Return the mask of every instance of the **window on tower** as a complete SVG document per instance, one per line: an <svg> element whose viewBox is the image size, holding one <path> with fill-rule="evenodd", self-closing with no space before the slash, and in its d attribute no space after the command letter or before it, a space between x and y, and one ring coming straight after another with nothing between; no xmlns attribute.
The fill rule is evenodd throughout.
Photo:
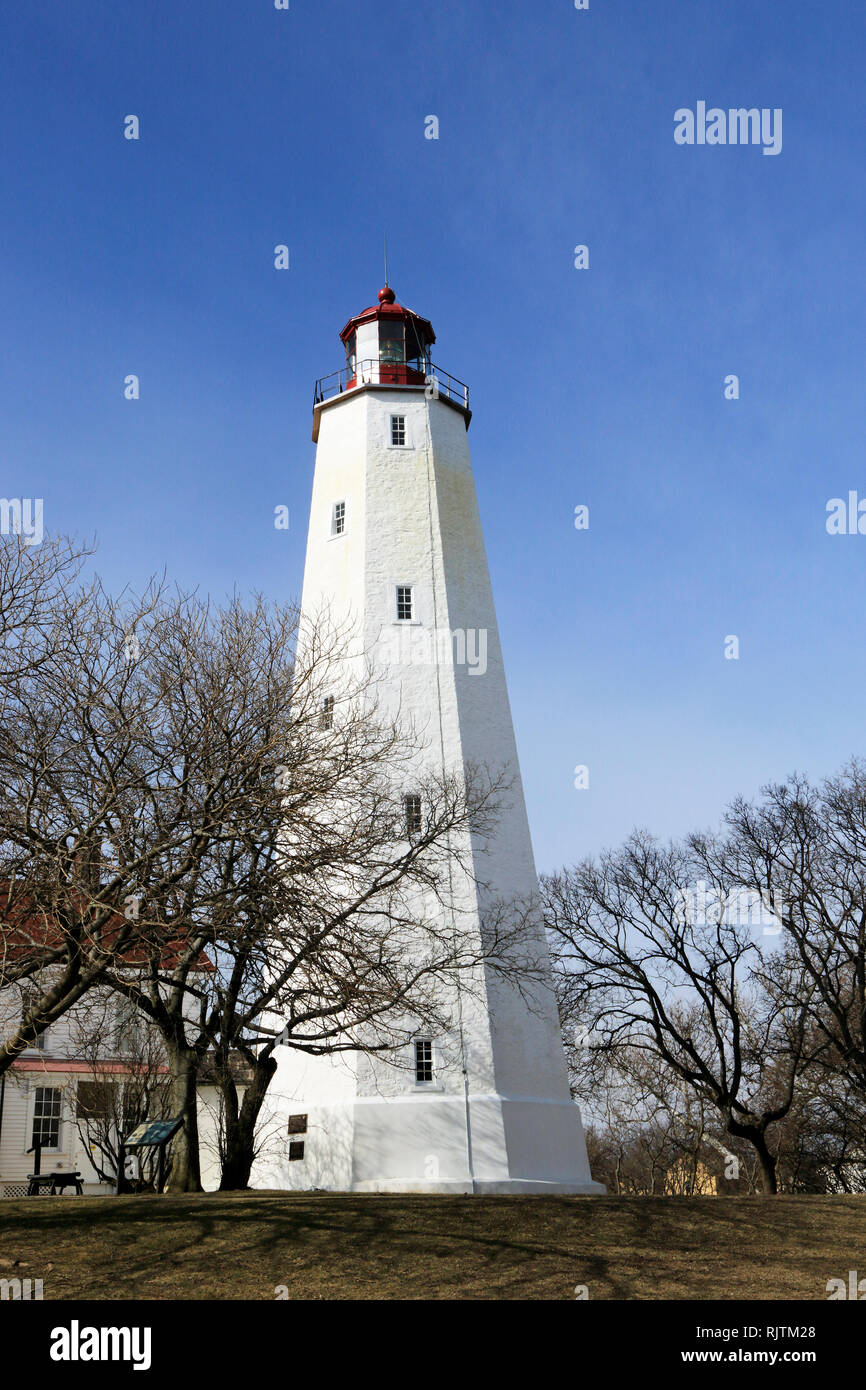
<svg viewBox="0 0 866 1390"><path fill-rule="evenodd" d="M331 532L332 536L342 535L345 531L346 509L345 501L339 501L334 504L332 513Z"/></svg>
<svg viewBox="0 0 866 1390"><path fill-rule="evenodd" d="M413 591L412 586L404 585L398 585L396 591L396 611L397 621L408 622L413 620Z"/></svg>
<svg viewBox="0 0 866 1390"><path fill-rule="evenodd" d="M333 726L334 696L326 696L323 700L319 723L321 729L326 730L330 730Z"/></svg>
<svg viewBox="0 0 866 1390"><path fill-rule="evenodd" d="M431 1083L434 1079L433 1066L433 1047L431 1039L415 1039L414 1047L415 1059L415 1080L417 1084Z"/></svg>
<svg viewBox="0 0 866 1390"><path fill-rule="evenodd" d="M391 442L392 446L405 446L406 442L406 429L405 416L401 415L392 415L390 420L391 426Z"/></svg>
<svg viewBox="0 0 866 1390"><path fill-rule="evenodd" d="M422 809L421 796L415 792L404 796L404 810L406 831L408 838L413 839L422 832Z"/></svg>

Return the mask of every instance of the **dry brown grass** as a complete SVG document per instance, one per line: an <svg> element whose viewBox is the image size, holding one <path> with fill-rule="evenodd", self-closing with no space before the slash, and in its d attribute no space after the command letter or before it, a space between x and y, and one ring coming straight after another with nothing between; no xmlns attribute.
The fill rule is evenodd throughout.
<svg viewBox="0 0 866 1390"><path fill-rule="evenodd" d="M44 1299L274 1299L276 1285L286 1285L291 1299L574 1299L576 1285L588 1285L591 1299L826 1299L826 1280L866 1266L866 1197L700 1198L630 1198L367 1196L248 1192L170 1197L0 1199L0 1277L44 1278Z"/></svg>

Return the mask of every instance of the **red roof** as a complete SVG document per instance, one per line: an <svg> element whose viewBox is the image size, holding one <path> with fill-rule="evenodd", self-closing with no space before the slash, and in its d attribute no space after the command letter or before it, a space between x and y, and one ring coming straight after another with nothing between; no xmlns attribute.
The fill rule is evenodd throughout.
<svg viewBox="0 0 866 1390"><path fill-rule="evenodd" d="M388 286L384 286L379 292L377 304L367 307L349 320L339 336L344 343L359 324L375 319L399 319L412 324L419 338L427 344L436 342L435 335L431 322L396 301L394 291Z"/></svg>
<svg viewBox="0 0 866 1390"><path fill-rule="evenodd" d="M141 1065L137 1066L127 1061L119 1060L101 1059L96 1063L75 1059L51 1058L18 1058L12 1065L13 1070L23 1072L93 1074L107 1073L129 1075L135 1075L146 1069ZM166 1063L147 1067L161 1074L170 1074L170 1068Z"/></svg>
<svg viewBox="0 0 866 1390"><path fill-rule="evenodd" d="M13 908L9 908L9 885L5 882L0 889L0 958L23 959L29 951L62 950L64 942L63 929L51 915L50 909L43 910L36 905L32 894L23 894L13 901ZM151 958L155 945L160 947L160 965L166 969L176 968L185 943L182 935L177 933L168 934L162 944L154 940L153 935L160 928L155 924L147 924L147 934L131 940L119 953L121 961L132 966L146 964ZM99 930L98 940L94 937L91 945L99 945L110 951L126 921L120 914L114 913ZM206 972L216 969L203 950L197 959L196 968ZM86 922L86 904L82 897L82 927Z"/></svg>

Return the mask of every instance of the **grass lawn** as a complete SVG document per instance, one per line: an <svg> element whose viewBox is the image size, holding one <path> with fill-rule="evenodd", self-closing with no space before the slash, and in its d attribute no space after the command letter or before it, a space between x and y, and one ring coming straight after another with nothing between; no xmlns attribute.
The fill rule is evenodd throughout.
<svg viewBox="0 0 866 1390"><path fill-rule="evenodd" d="M43 1278L45 1299L274 1299L276 1285L286 1285L291 1299L574 1299L576 1285L587 1285L591 1299L826 1299L826 1280L866 1268L866 1197L690 1198L619 1198L303 1195L249 1193L164 1197L0 1199L0 1277Z"/></svg>

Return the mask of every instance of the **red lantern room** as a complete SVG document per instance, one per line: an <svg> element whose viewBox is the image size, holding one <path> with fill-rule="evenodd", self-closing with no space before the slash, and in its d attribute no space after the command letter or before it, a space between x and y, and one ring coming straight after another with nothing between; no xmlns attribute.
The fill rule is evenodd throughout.
<svg viewBox="0 0 866 1390"><path fill-rule="evenodd" d="M379 291L377 304L369 307L349 320L340 335L346 351L347 365L346 390L362 383L412 385L424 385L430 364L430 348L436 339L431 323L398 303L393 289L386 285Z"/></svg>
<svg viewBox="0 0 866 1390"><path fill-rule="evenodd" d="M313 438L317 442L321 412L353 393L383 388L397 392L421 388L429 399L441 401L462 412L467 429L471 418L467 384L432 363L430 350L436 339L431 322L396 302L395 292L386 284L378 293L378 302L352 317L340 334L346 355L346 364L343 368L317 380L314 395Z"/></svg>

